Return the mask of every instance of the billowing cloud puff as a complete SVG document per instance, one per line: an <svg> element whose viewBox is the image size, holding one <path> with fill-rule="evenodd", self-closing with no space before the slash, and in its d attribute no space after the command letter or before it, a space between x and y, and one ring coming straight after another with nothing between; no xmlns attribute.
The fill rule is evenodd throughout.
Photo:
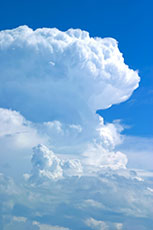
<svg viewBox="0 0 153 230"><path fill-rule="evenodd" d="M32 159L32 163L34 171L34 174L37 174L41 176L41 175L48 178L52 178L54 179L62 177L62 169L60 165L60 159L57 159L59 158L55 156L55 154L46 147L42 145L39 145L33 149L34 153Z"/></svg>
<svg viewBox="0 0 153 230"><path fill-rule="evenodd" d="M82 173L82 167L80 162L81 161L72 159L70 160L63 160L58 157L50 150L45 146L43 145L39 145L33 148L33 153L31 161L32 163L33 168L32 173L29 179L34 182L35 182L38 180L40 184L40 179L43 183L46 179L54 179L52 180L60 179L67 176L80 176Z"/></svg>
<svg viewBox="0 0 153 230"><path fill-rule="evenodd" d="M75 30L71 29L65 32L62 32L55 28L51 29L43 28L34 31L26 26L22 26L15 29L2 31L0 33L0 69L1 83L0 98L1 96L0 106L14 109L21 112L27 119L38 121L45 121L59 120L68 123L74 123L77 125L81 123L87 124L97 109L106 108L112 105L126 100L138 86L139 80L137 72L132 70L126 65L115 40L111 38L93 38L89 36L88 32L82 31L78 29Z"/></svg>
<svg viewBox="0 0 153 230"><path fill-rule="evenodd" d="M97 169L102 168L108 168L115 169L126 168L126 167L128 160L125 154L119 151L113 152L115 151L109 151L101 146L102 145L95 144L93 145L89 145L87 149L83 154L83 155L85 158L85 162L88 166L90 165L94 170L94 165Z"/></svg>
<svg viewBox="0 0 153 230"><path fill-rule="evenodd" d="M122 143L123 139L124 139L122 134L121 136L121 130L122 132L123 128L119 122L120 121L114 121L114 123L110 123L104 124L104 121L102 117L99 117L100 122L98 127L97 128L97 133L96 137L93 142L90 142L87 147L83 153L84 158L85 156L84 163L91 166L95 169L96 167L99 171L99 168L106 168L117 169L124 168L125 170L128 161L127 156L123 153L119 151L115 151L116 146Z"/></svg>
<svg viewBox="0 0 153 230"><path fill-rule="evenodd" d="M104 124L104 119L101 117L99 117L99 119L100 123L98 128L97 129L98 132L100 137L101 142L100 143L105 147L109 149L114 149L116 145L117 145L121 144L123 140L123 135L122 137L121 133L124 129L122 125L121 125L119 120L117 120L112 123L110 123Z"/></svg>
<svg viewBox="0 0 153 230"><path fill-rule="evenodd" d="M41 124L36 124L26 120L19 112L0 108L0 131L1 141L0 139L1 148L5 152L6 147L6 143L8 143L11 151L14 149L19 149L20 151L23 149L28 149L40 143L48 144L52 147L54 151L58 153L58 151L63 154L78 154L82 156L84 163L90 166L95 167L94 170L104 167L105 168L109 167L113 169L126 168L127 158L124 154L119 151L115 151L115 146L122 142L123 137L120 133L123 129L121 125L117 122L104 124L103 118L99 118L101 123L97 126L97 130L93 130L93 132L90 137L90 139L87 133L82 131L81 126L73 125L69 125L63 124L59 121L45 122ZM41 175L47 172L46 176L51 177L57 177L68 174L72 175L76 173L77 169L79 174L81 167L79 161L73 159L69 159L69 161L62 161L62 164L57 158L52 151L48 150L44 145L38 145L40 146L34 149L34 153L32 163L35 169L39 169L38 171L36 170L35 173L41 170ZM1 156L2 162L6 155L8 159L12 154L9 155L5 153L5 154ZM52 166L52 173L50 176L49 171L43 171L45 167L45 169L49 168L50 171ZM61 166L66 170L62 171ZM55 175L53 176L53 172L55 169ZM27 157L31 155L27 153ZM75 171L72 174L72 169ZM19 162L19 156L17 156L18 160ZM56 172L56 167L58 169ZM27 160L29 161L29 157ZM15 160L15 153L14 158Z"/></svg>

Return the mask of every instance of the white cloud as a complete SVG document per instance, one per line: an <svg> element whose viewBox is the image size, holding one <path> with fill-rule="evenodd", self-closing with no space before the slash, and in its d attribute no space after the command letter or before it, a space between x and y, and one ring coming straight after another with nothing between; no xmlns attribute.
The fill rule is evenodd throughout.
<svg viewBox="0 0 153 230"><path fill-rule="evenodd" d="M39 226L39 230L69 230L71 229L67 228L59 226L53 226L45 224L41 224L38 222L34 221L33 224L37 226Z"/></svg>
<svg viewBox="0 0 153 230"><path fill-rule="evenodd" d="M121 223L115 223L116 230L122 230L123 228L123 224Z"/></svg>
<svg viewBox="0 0 153 230"><path fill-rule="evenodd" d="M101 144L105 147L110 149L114 149L116 145L117 145L121 144L123 140L123 136L121 135L121 131L123 131L123 128L119 122L120 121L114 121L114 123L110 123L104 124L104 121L102 117L99 117L100 123L98 128L97 129L97 130L99 133L101 140L102 138L102 142Z"/></svg>
<svg viewBox="0 0 153 230"><path fill-rule="evenodd" d="M73 125L69 125L70 128L78 131L79 133L82 132L82 129L80 125L76 125L72 124Z"/></svg>
<svg viewBox="0 0 153 230"><path fill-rule="evenodd" d="M123 152L115 150L116 146L122 143L124 138L123 139L123 135L121 135L121 130L122 132L123 128L119 122L120 121L114 121L114 123L110 123L104 124L104 121L102 117L99 117L100 123L97 129L97 135L93 142L90 142L90 143L83 153L83 155L85 158L84 160L85 164L89 165L93 167L102 168L121 169L121 168L125 169L128 161L127 157Z"/></svg>
<svg viewBox="0 0 153 230"><path fill-rule="evenodd" d="M90 199L86 200L85 199L84 203L83 203L81 208L85 208L83 207L87 208L85 207L91 208L89 207L96 208L100 208L98 209L104 208L103 204L94 200Z"/></svg>
<svg viewBox="0 0 153 230"><path fill-rule="evenodd" d="M8 225L11 230L16 226L20 225L20 230L27 226L34 227L32 223L37 222L36 226L39 227L54 228L51 226L65 226L62 228L67 228L75 230L80 229L86 229L86 228L85 223L89 225L91 229L107 229L112 230L117 229L129 229L131 221L134 223L135 229L139 229L140 222L144 230L148 230L147 226L152 223L152 191L147 187L151 187L151 183L146 181L145 182L136 180L134 175L127 177L124 173L117 174L114 170L112 171L107 170L100 174L91 175L90 173L79 177L73 176L65 177L59 180L53 180L49 178L43 178L43 183L32 183L29 181L25 182L23 181L19 184L14 183L11 179L1 174L0 181L1 186L0 193L0 212L4 226L4 230ZM83 220L88 221L84 223ZM35 176L35 182L37 179Z"/></svg>
<svg viewBox="0 0 153 230"><path fill-rule="evenodd" d="M38 226L34 225L29 221L26 222L13 220L9 223L6 223L3 229L4 230L22 230L20 229L24 230L28 230L26 229L33 230L39 230L40 228Z"/></svg>
<svg viewBox="0 0 153 230"><path fill-rule="evenodd" d="M103 221L99 221L92 218L86 220L86 225L89 227L91 227L91 229L98 230L109 230L108 225Z"/></svg>
<svg viewBox="0 0 153 230"><path fill-rule="evenodd" d="M37 221L31 221L24 217L20 216L5 216L4 220L6 217L7 222L2 230L28 230L26 229L31 230L69 230L71 229L67 228L59 226L55 226L46 224L42 224Z"/></svg>
<svg viewBox="0 0 153 230"><path fill-rule="evenodd" d="M54 131L55 133L55 131L59 133L62 133L63 132L62 127L62 126L61 122L54 120L56 121L54 121L50 122L52 121L45 122L42 124L46 127L44 128L48 128L50 130Z"/></svg>
<svg viewBox="0 0 153 230"><path fill-rule="evenodd" d="M41 177L46 177L52 179L54 179L61 178L63 173L60 164L60 160L59 158L55 156L56 155L45 146L43 145L38 145L37 147L33 148L33 151L34 153L32 157L33 172L32 177L34 176Z"/></svg>
<svg viewBox="0 0 153 230"><path fill-rule="evenodd" d="M89 145L88 149L83 153L83 155L85 158L84 160L85 164L90 165L94 167L94 166L98 168L108 168L115 169L126 168L126 167L128 160L125 154L121 152L117 151L118 152L110 151L104 148L100 145L99 144L95 144L93 145Z"/></svg>
<svg viewBox="0 0 153 230"><path fill-rule="evenodd" d="M12 195L17 194L18 194L19 190L15 184L14 183L13 179L4 175L5 174L0 173L0 181L1 181L0 185L0 189L1 193L6 193L7 195L14 194Z"/></svg>
<svg viewBox="0 0 153 230"><path fill-rule="evenodd" d="M97 109L106 108L112 105L126 100L138 86L139 78L137 72L130 69L125 65L122 55L118 49L117 42L111 38L93 38L89 36L88 32L71 29L63 33L57 29L38 29L34 31L26 26L22 26L12 30L0 31L0 68L1 84L4 90L1 90L1 106L7 106L21 112L28 119L43 121L48 121L57 120L68 123L80 125L81 124L88 125Z"/></svg>
<svg viewBox="0 0 153 230"><path fill-rule="evenodd" d="M71 29L63 33L57 29L38 29L34 31L26 26L22 26L15 29L0 32L0 62L1 66L0 70L1 82L4 90L1 90L1 98L0 105L8 108L12 108L17 111L12 111L4 109L0 110L6 113L10 124L4 119L2 126L2 133L6 132L4 142L10 143L23 148L32 147L40 143L47 144L56 152L64 154L83 154L86 158L86 162L91 165L106 167L117 169L126 167L127 160L125 155L119 151L115 151L115 146L121 143L122 137L120 134L122 128L118 123L106 124L101 120L100 126L96 114L96 110L102 108L106 108L116 103L126 100L138 86L139 81L139 77L136 71L131 70L125 63L116 41L111 38L94 38L90 37L88 32ZM23 116L16 112L20 110Z"/></svg>
<svg viewBox="0 0 153 230"><path fill-rule="evenodd" d="M2 172L7 174L5 175L11 175L16 177L18 178L23 176L21 175L31 168L30 162L31 148L40 143L42 143L47 144L48 140L48 139L47 135L41 134L38 129L36 124L33 123L25 119L19 112L2 108L0 108L0 147L1 151L0 158L0 171Z"/></svg>
<svg viewBox="0 0 153 230"><path fill-rule="evenodd" d="M68 160L62 160L61 165L61 166L63 170L63 176L79 176L83 175L83 170L80 160L76 159L68 159L70 160L66 159Z"/></svg>
<svg viewBox="0 0 153 230"><path fill-rule="evenodd" d="M102 117L99 122L96 110L102 108L107 108L112 105L126 100L138 86L139 78L137 72L132 70L126 65L115 40L110 38L91 38L87 32L73 29L63 32L56 29L39 29L34 31L25 25L14 30L0 31L0 76L1 80L0 93L1 98L0 103L0 131L1 162L7 159L13 170L5 170L11 175L16 172L15 182L9 177L0 174L0 226L2 230L25 229L40 230L59 229L63 230L70 229L76 230L85 228L104 230L115 230L128 229L130 221L134 222L137 230L139 220L145 230L152 221L152 187L151 177L142 180L139 173L127 169L127 157L117 145L124 144L125 139L121 133L123 128L119 121L105 124ZM18 178L24 173L25 180Z"/></svg>
<svg viewBox="0 0 153 230"><path fill-rule="evenodd" d="M14 162L19 162L22 171L22 165L23 156L26 157L25 165L29 164L30 148L40 143L48 144L52 146L53 150L57 152L60 151L62 154L69 153L73 156L77 152L83 156L85 164L92 165L96 170L99 168L111 168L113 169L126 168L127 160L126 156L122 153L118 151L114 151L115 145L119 144L122 140L122 135L121 137L120 131L122 131L122 126L118 123L106 124L105 125L101 117L100 123L96 131L92 134L90 138L83 131L81 126L72 124L68 125L64 124L59 121L46 122L39 124L33 123L28 121L18 112L6 109L1 108L0 111L1 122L0 131L1 138L0 142L1 148L5 152L1 156L2 162L9 163L12 158ZM62 177L63 173L61 166L65 168L64 175L78 175L82 173L81 165L78 160L61 161L64 163L59 163L60 161L54 155L54 159L59 170L56 171L54 176L51 172L42 170L36 170L35 173L39 171L39 174L44 175L48 177ZM45 157L45 150L39 160L39 154L35 154L37 161L44 160L40 163L48 162L50 164L49 160L52 157ZM37 166L33 168L38 169ZM25 150L27 151L25 156Z"/></svg>
<svg viewBox="0 0 153 230"><path fill-rule="evenodd" d="M0 136L1 138L6 140L8 144L9 143L12 143L13 146L14 144L16 148L20 148L20 149L34 146L39 143L43 141L44 143L45 139L46 138L41 137L38 133L36 129L37 128L34 128L32 123L28 121L18 112L2 108L0 108Z"/></svg>
<svg viewBox="0 0 153 230"><path fill-rule="evenodd" d="M25 173L25 178L27 178L31 181L40 183L40 181L44 182L46 179L50 179L57 180L67 176L80 176L82 173L82 166L79 160L69 159L70 160L65 160L61 159L58 157L50 150L45 146L43 145L39 145L33 148L33 153L31 161L32 163L33 168L32 169L32 173L30 177L26 174Z"/></svg>

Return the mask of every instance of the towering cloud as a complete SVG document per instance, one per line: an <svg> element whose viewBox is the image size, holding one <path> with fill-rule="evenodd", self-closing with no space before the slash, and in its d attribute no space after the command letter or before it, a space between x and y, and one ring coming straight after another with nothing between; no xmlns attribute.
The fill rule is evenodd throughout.
<svg viewBox="0 0 153 230"><path fill-rule="evenodd" d="M0 226L1 230L16 229L61 229L65 230L92 229L101 229L115 230L128 229L131 222L136 229L148 230L152 224L152 183L148 178L147 182L133 170L127 168L128 157L116 148L125 139L122 134L123 128L119 120L112 123L105 123L103 119L96 114L97 109L105 109L114 104L122 102L129 98L133 91L138 87L139 77L137 72L130 69L124 62L123 57L118 48L117 41L111 38L96 38L90 37L88 32L77 29L71 29L65 32L60 31L54 28L50 29L45 28L33 30L26 26L22 26L15 29L0 31L0 77L1 81L0 90L0 146L1 150L0 161L0 169L4 172L0 174ZM10 171L15 181L11 177L2 174ZM4 166L1 162L10 164Z"/></svg>
<svg viewBox="0 0 153 230"><path fill-rule="evenodd" d="M41 139L39 143L46 143L42 136L47 137L48 144L52 146L56 152L65 153L82 153L86 152L86 146L95 140L101 145L112 151L115 146L120 143L120 136L116 124L103 125L98 131L99 123L96 113L96 109L107 108L113 104L121 102L126 100L138 86L139 81L139 77L136 71L131 70L125 63L116 41L111 38L96 38L90 37L88 32L77 29L75 30L71 29L65 32L54 29L41 28L34 31L26 26L22 26L15 29L2 31L0 33L0 74L1 78L0 95L0 106L18 111L26 118L24 118L12 112L1 110L2 117L6 113L10 120L12 129L16 130L15 132L21 134L15 136L15 140L21 141L25 145L31 146L30 140L34 141L33 146L38 144L37 140ZM14 125L13 117L17 116L19 120L18 124ZM32 125L28 121L42 123ZM9 133L9 129L6 127L4 132ZM5 125L9 123L3 117ZM40 139L37 133L42 134ZM99 148L100 152L106 152ZM30 138L26 133L30 134Z"/></svg>
<svg viewBox="0 0 153 230"><path fill-rule="evenodd" d="M75 30L71 29L63 33L57 29L38 29L34 31L26 26L22 26L12 30L0 31L0 55L1 97L0 106L14 109L19 111L29 119L37 121L59 120L68 123L81 123L85 124L88 123L97 109L107 108L113 104L121 102L126 100L138 86L139 80L137 72L130 69L124 62L124 60L118 48L116 40L109 38L94 38L90 37L88 32L82 31L78 29Z"/></svg>

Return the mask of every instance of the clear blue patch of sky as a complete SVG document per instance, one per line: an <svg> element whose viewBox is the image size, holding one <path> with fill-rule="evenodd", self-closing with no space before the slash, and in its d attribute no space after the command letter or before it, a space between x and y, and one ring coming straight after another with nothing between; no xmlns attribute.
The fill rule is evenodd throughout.
<svg viewBox="0 0 153 230"><path fill-rule="evenodd" d="M124 55L125 61L132 69L138 69L141 77L141 81L139 89L136 90L130 99L126 102L116 105L109 109L100 111L106 121L111 121L115 119L122 119L124 123L131 126L131 129L127 129L124 133L134 135L149 136L153 136L153 55L153 0L71 0L13 0L0 0L0 30L14 28L20 25L27 25L34 29L41 27L56 27L61 30L66 30L70 28L80 28L89 31L91 36L112 37L118 40L120 50Z"/></svg>

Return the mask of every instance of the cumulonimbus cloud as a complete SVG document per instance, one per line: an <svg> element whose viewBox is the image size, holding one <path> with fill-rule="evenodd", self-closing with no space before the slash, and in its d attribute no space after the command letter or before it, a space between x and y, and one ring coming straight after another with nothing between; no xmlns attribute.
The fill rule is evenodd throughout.
<svg viewBox="0 0 153 230"><path fill-rule="evenodd" d="M97 165L105 165L111 167L116 165L117 168L126 168L127 159L125 155L119 152L114 152L115 146L121 142L120 127L116 124L104 124L101 117L100 126L96 113L96 109L107 108L113 104L121 102L127 99L137 87L140 79L137 72L130 69L124 62L123 57L118 48L117 41L111 38L96 38L90 37L88 32L77 29L71 29L65 32L60 31L54 28L50 29L45 28L33 30L26 26L21 26L15 29L2 31L0 33L0 60L1 66L0 71L1 81L0 96L1 94L0 106L5 107L0 112L3 121L2 130L2 135L10 133L14 141L28 145L31 139L37 143L38 139L44 141L41 136L45 136L51 146L55 147L56 151L72 152L84 155L88 164ZM27 120L43 122L37 125L31 123ZM21 112L24 117L15 111L5 109L10 108ZM92 163L95 156L97 156L94 164ZM5 119L6 114L7 120Z"/></svg>
<svg viewBox="0 0 153 230"><path fill-rule="evenodd" d="M2 31L0 33L0 55L1 97L0 106L14 109L21 112L29 119L45 121L55 120L60 120L69 123L86 123L97 109L103 109L108 107L115 103L119 103L126 100L138 86L139 78L137 71L133 71L125 64L122 55L119 50L116 40L111 38L96 38L90 37L88 32L77 29L71 29L65 32L60 31L54 28L52 29L42 28L34 31L26 26L22 26L15 29ZM39 112L39 118L37 115Z"/></svg>
<svg viewBox="0 0 153 230"><path fill-rule="evenodd" d="M93 229L129 229L132 220L137 229L141 229L138 221L141 221L142 229L147 229L151 221L152 183L149 181L145 182L134 170L127 169L127 158L125 154L115 149L123 140L122 132L123 128L119 121L105 124L103 118L97 119L96 110L108 108L113 104L122 102L129 98L132 93L138 86L140 79L137 72L129 68L125 63L116 40L111 38L91 38L88 32L73 29L63 32L55 28L51 29L46 28L33 30L26 26L22 26L15 29L0 31L0 76L1 80L0 93L0 142L1 150L6 149L0 158L2 158L7 150L6 146L15 153L18 148L18 155L10 157L10 151L7 155L12 165L18 165L17 170L30 161L31 154L31 166L22 179L20 185L1 173L0 178L0 227L4 229L16 229L16 225L22 229L26 228L37 229L84 229L88 228ZM19 157L19 152L28 158ZM27 152L33 147L33 154Z"/></svg>

